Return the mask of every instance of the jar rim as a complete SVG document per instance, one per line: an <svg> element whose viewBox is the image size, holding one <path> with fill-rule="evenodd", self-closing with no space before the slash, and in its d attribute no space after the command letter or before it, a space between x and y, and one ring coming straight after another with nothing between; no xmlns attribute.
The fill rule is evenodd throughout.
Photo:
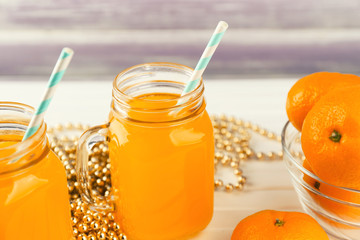
<svg viewBox="0 0 360 240"><path fill-rule="evenodd" d="M126 74L130 72L130 71L141 67L152 66L157 67L155 66L164 67L170 67L185 70L189 72L193 72L195 70L194 69L185 65L176 63L166 62L152 62L148 63L138 64L125 69L120 72L115 78L113 82L113 97L117 100L118 100L115 94L117 94L123 98L126 100L124 101L130 101L136 99L136 97L129 96L129 95L124 92L118 87L119 79ZM203 78L202 76L200 80L197 84L195 88L191 91L185 94L175 98L169 99L140 99L144 102L147 103L170 102L177 100L179 104L180 103L187 102L183 100L186 100L193 95L197 95L202 93L204 87L203 82ZM121 81L125 81L127 79L125 79ZM175 106L178 107L180 106Z"/></svg>
<svg viewBox="0 0 360 240"><path fill-rule="evenodd" d="M29 146L31 149L36 148L39 143L35 143L35 145L32 143L38 139L39 139L46 134L46 125L42 119L40 126L35 133L24 141L20 141L11 145L5 147L1 147L1 151L9 150L11 149L15 149L17 150L13 153L4 157L0 157L0 162L15 158L18 156L20 156L26 152L26 151L30 151ZM30 119L32 114L34 114L35 110L33 107L23 103L7 101L0 101L0 111L3 110L10 110L14 111L19 112L25 115L29 115L29 121ZM1 123L1 113L0 115L0 125Z"/></svg>

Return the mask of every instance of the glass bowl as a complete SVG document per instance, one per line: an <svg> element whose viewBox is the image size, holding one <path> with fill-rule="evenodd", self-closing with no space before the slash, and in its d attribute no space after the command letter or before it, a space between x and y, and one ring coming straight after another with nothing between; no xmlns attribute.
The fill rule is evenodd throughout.
<svg viewBox="0 0 360 240"><path fill-rule="evenodd" d="M288 121L284 127L282 133L282 146L284 153L284 158L287 168L291 175L292 182L304 211L316 219L329 235L335 239L355 240L360 239L360 191L352 189L339 187L326 183L313 174L303 154L301 146L301 133L294 128Z"/></svg>

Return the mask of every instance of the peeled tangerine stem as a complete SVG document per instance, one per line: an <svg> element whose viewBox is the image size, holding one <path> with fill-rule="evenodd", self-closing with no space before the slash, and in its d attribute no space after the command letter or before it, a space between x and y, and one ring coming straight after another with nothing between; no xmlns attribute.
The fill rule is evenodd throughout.
<svg viewBox="0 0 360 240"><path fill-rule="evenodd" d="M277 219L276 220L274 225L280 227L282 227L283 226L285 222L281 220Z"/></svg>
<svg viewBox="0 0 360 240"><path fill-rule="evenodd" d="M315 180L314 187L319 190L320 188L320 183L316 181Z"/></svg>
<svg viewBox="0 0 360 240"><path fill-rule="evenodd" d="M334 130L333 131L330 136L329 139L334 142L340 142L342 136L338 131Z"/></svg>

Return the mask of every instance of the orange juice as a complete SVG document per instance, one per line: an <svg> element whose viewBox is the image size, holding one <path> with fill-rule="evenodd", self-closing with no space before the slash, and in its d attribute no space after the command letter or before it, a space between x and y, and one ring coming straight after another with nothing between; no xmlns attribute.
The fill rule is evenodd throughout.
<svg viewBox="0 0 360 240"><path fill-rule="evenodd" d="M46 129L44 123L35 135L24 142L20 142L22 137L21 131L17 129L11 128L6 129L6 126L16 126L7 120L3 121L0 110L0 125L5 126L0 131L0 240L17 240L21 239L34 240L68 240L72 239L72 233L70 209L67 187L66 176L62 163L50 149L45 134Z"/></svg>
<svg viewBox="0 0 360 240"><path fill-rule="evenodd" d="M214 147L212 127L208 114L204 111L193 119L187 120L180 123L171 123L172 118L170 114L157 114L156 122L164 122L155 126L144 123L131 122L119 116L116 112L112 111L110 115L110 142L109 146L112 171L112 183L117 204L117 218L130 239L144 239L148 240L173 239L200 231L208 224L212 216L213 204L214 173L213 158ZM147 100L165 100L174 99L180 96L168 94L151 94L140 96L128 104L133 108L143 107L138 99ZM161 107L168 108L177 102L175 100L162 103ZM139 117L139 113L129 111L128 116Z"/></svg>

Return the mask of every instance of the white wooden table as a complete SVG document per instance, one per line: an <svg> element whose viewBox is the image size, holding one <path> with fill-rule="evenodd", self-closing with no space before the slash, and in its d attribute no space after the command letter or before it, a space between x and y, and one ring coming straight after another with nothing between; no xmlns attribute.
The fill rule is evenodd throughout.
<svg viewBox="0 0 360 240"><path fill-rule="evenodd" d="M262 162L253 161L245 164L243 168L248 180L248 184L243 192L226 193L222 192L215 192L215 209L212 221L205 230L192 239L196 240L224 240L229 239L234 228L241 219L259 210L268 209L301 211L300 205L291 184L289 175L282 161ZM208 112L214 114L224 113L248 120L279 134L287 119L285 109L285 104L287 92L295 81L294 79L251 79L238 81L232 80L210 80L206 82L206 96L208 104ZM97 124L105 122L108 114L111 97L112 81L64 81L60 84L46 116L46 122L50 125L67 122ZM22 81L1 77L0 82L0 101L16 101L26 103L33 106L37 105L46 85L46 81ZM252 142L257 150L269 150L270 144L267 140ZM281 150L280 145L276 145L274 150ZM103 79L111 79L110 76Z"/></svg>

